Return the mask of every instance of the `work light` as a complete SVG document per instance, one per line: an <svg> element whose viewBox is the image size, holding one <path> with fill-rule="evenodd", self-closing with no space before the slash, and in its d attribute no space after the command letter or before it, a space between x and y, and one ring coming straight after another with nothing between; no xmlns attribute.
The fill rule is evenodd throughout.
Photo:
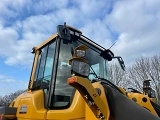
<svg viewBox="0 0 160 120"><path fill-rule="evenodd" d="M79 57L85 57L85 51L83 50L76 50L76 56Z"/></svg>
<svg viewBox="0 0 160 120"><path fill-rule="evenodd" d="M86 63L81 61L75 60L73 60L71 66L72 73L73 72L76 74L86 77L89 75L89 68L90 70L89 64Z"/></svg>

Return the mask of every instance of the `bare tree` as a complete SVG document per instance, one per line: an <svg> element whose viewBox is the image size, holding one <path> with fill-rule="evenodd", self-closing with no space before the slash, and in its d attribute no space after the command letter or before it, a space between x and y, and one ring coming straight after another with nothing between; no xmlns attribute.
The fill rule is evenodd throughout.
<svg viewBox="0 0 160 120"><path fill-rule="evenodd" d="M156 55L152 57L142 57L136 60L134 64L130 67L129 66L128 73L128 79L130 79L130 80L136 89L140 90L141 92L143 87L142 84L143 86L143 81L146 80L151 80L151 82L152 86L156 93L157 99L159 102L160 100L160 96L159 92L160 90L159 86L160 80L160 55Z"/></svg>
<svg viewBox="0 0 160 120"><path fill-rule="evenodd" d="M5 95L5 96L0 98L0 106L7 106L19 95L25 91L23 90L19 90L15 92L10 94L11 95Z"/></svg>
<svg viewBox="0 0 160 120"><path fill-rule="evenodd" d="M110 64L109 67L109 80L113 83L118 86L125 87L126 87L126 84L127 82L125 78L125 71L122 70L119 64L113 63L114 64Z"/></svg>

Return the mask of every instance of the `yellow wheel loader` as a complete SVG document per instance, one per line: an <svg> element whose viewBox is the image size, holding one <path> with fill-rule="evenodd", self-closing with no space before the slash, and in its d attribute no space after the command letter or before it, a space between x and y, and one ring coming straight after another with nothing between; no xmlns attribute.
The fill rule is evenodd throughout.
<svg viewBox="0 0 160 120"><path fill-rule="evenodd" d="M57 28L57 33L56 33L46 40L40 45L36 47L33 47L32 53L35 54L34 60L28 87L27 91L20 95L15 100L11 102L9 106L0 107L0 120L160 120L159 115L160 108L151 98L148 94L139 93L134 91L128 93L123 89L111 83L108 79L108 62L115 58L114 54L108 49L106 49L91 40L82 34L82 32L65 24L63 25L58 25ZM124 62L120 57L119 60L120 64L124 70Z"/></svg>

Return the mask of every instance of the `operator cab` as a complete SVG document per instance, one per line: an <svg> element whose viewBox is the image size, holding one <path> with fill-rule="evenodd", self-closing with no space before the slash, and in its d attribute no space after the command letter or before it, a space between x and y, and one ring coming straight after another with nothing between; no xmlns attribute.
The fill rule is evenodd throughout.
<svg viewBox="0 0 160 120"><path fill-rule="evenodd" d="M75 29L69 26L63 25L59 25L57 28L58 33L53 35L47 40L39 46L34 48L33 51L35 53L35 57L33 65L30 83L28 87L32 91L36 90L43 89L45 94L45 103L47 108L54 109L63 109L67 108L71 105L73 96L74 96L75 90L74 88L67 84L67 79L72 76L71 67L70 63L69 65L69 60L73 57L75 48L82 45L87 47L87 50L85 52L85 58L88 62L87 63L89 67L89 71L84 66L83 68L83 64L80 70L79 68L77 72L84 73L88 71L88 75L84 77L86 77L91 81L96 78L101 78L108 79L107 71L107 62L111 60L114 56L112 52L109 50L107 50L89 39L87 37L83 36L81 31Z"/></svg>

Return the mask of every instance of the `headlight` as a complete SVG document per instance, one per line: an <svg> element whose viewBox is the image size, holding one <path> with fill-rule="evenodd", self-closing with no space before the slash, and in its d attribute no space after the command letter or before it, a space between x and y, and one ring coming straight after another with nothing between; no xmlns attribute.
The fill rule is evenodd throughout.
<svg viewBox="0 0 160 120"><path fill-rule="evenodd" d="M89 74L89 70L90 68L88 63L87 65L87 63L76 60L73 60L71 65L71 69L76 75L76 73L83 76L87 77Z"/></svg>

